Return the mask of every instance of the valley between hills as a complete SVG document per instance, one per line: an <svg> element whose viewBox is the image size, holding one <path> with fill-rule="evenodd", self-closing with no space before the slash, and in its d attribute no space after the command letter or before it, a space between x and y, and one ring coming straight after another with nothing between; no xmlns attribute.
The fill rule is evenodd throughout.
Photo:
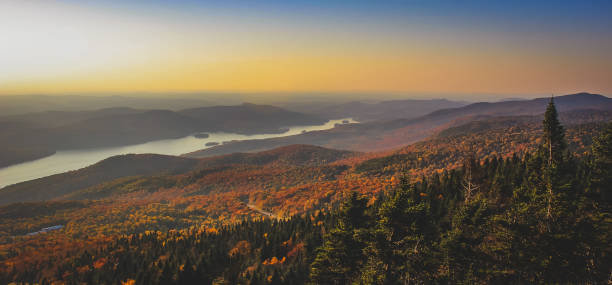
<svg viewBox="0 0 612 285"><path fill-rule="evenodd" d="M339 280L369 284L380 275L389 280L482 283L496 283L506 279L528 284L542 279L563 282L567 277L596 282L606 280L611 266L609 196L612 99L601 95L581 93L550 98L490 103L436 102L449 105L424 113L390 115L390 103L323 107L317 110L291 110L251 104L166 111L125 109L13 115L1 118L3 149L15 155L17 146L28 154L17 157L1 156L4 165L39 157L60 148L104 146L186 135L202 131L229 130L236 132L274 131L297 124L317 124L336 117L354 117L362 120L357 124L339 125L332 129L276 138L231 142L179 156L134 154L111 157L85 168L7 186L0 190L0 282L31 282L104 283L175 284L300 283ZM554 140L558 149L547 154L541 148ZM355 262L341 266L328 262L349 257ZM9 144L17 137L40 144ZM398 278L396 273L407 269L415 275ZM582 236L577 227L590 227L589 236ZM546 250L560 253L553 258L545 256ZM545 161L556 161L554 172ZM555 197L547 196L547 189L555 189ZM83 138L79 141L58 139L67 137ZM542 213L554 201L551 213ZM556 277L546 273L568 271ZM572 244L571 253L561 249ZM352 106L356 114L344 112Z"/></svg>

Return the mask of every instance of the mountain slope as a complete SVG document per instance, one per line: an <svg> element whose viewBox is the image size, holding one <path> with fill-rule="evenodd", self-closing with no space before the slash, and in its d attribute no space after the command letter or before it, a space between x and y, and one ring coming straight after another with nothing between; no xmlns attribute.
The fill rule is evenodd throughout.
<svg viewBox="0 0 612 285"><path fill-rule="evenodd" d="M358 154L354 152L331 149L310 145L290 145L262 152L254 153L236 153L218 156L202 159L200 164L203 166L213 166L233 164L268 165L270 164L279 165L291 165L296 166L313 165L321 165L334 162L338 160L345 159Z"/></svg>
<svg viewBox="0 0 612 285"><path fill-rule="evenodd" d="M167 174L182 173L190 170L196 166L198 161L193 159L170 156L149 154L131 155L114 156L82 169L54 175L12 185L0 189L0 204L7 204L15 202L21 202L40 201L52 199L69 193L75 190L85 188L106 181L112 180L121 177L140 175L147 175L167 173Z"/></svg>
<svg viewBox="0 0 612 285"><path fill-rule="evenodd" d="M457 108L440 110L418 118L410 119L399 119L388 121L378 121L359 124L342 125L330 130L315 132L288 137L270 139L233 142L188 154L191 157L202 157L237 152L261 151L267 149L293 144L310 144L333 148L360 151L375 151L389 149L416 142L447 128L459 125L485 117L498 116L536 115L541 114L550 98L539 98L531 100L488 103L476 103ZM555 102L561 112L586 109L595 110L612 110L612 99L601 95L582 93L570 95L555 97Z"/></svg>
<svg viewBox="0 0 612 285"><path fill-rule="evenodd" d="M199 123L203 131L231 131L246 134L250 134L268 132L277 132L279 128L301 125L306 125L323 124L326 120L314 116L286 110L281 108L268 105L258 105L246 103L238 106L221 106L205 107L182 110L180 114L196 119Z"/></svg>
<svg viewBox="0 0 612 285"><path fill-rule="evenodd" d="M313 110L303 111L322 117L333 119L338 119L351 117L361 122L381 120L389 120L403 118L414 118L425 115L431 112L441 109L460 107L468 104L464 102L451 101L444 99L434 99L432 100L393 100L371 103L356 101L324 107Z"/></svg>
<svg viewBox="0 0 612 285"><path fill-rule="evenodd" d="M147 154L114 156L82 169L54 175L16 184L0 189L0 204L6 204L16 202L24 202L41 201L60 198L65 199L81 199L85 197L103 198L102 194L93 192L118 192L107 188L121 188L126 185L133 187L142 182L139 187L144 189L148 185L159 185L163 183L164 177L148 177L144 179L140 176L146 176L187 173L192 170L210 173L229 165L243 165L285 167L319 166L355 156L354 152L330 149L307 145L293 145L258 153L237 153L198 160L194 159L172 156ZM102 183L107 184L99 189L85 189ZM85 190L79 194L79 190Z"/></svg>
<svg viewBox="0 0 612 285"><path fill-rule="evenodd" d="M433 112L425 117L435 118L452 117L454 118L471 115L484 115L505 116L528 115L534 115L542 113L551 98L537 98L530 100L494 102L496 103L483 102L471 104L463 107L450 109L444 109ZM562 96L554 97L555 104L557 107L558 112L581 109L608 110L612 110L612 99L602 95L587 93L578 93Z"/></svg>
<svg viewBox="0 0 612 285"><path fill-rule="evenodd" d="M50 154L57 150L76 149L127 145L162 139L178 138L197 132L223 132L249 134L258 133L274 133L281 132L283 128L298 125L306 125L323 124L326 120L310 115L303 114L265 105L244 104L235 106L220 106L189 109L176 112L168 110L138 110L126 108L116 108L93 111L69 112L47 112L0 117L0 167L20 162Z"/></svg>
<svg viewBox="0 0 612 285"><path fill-rule="evenodd" d="M0 96L0 114L7 115L13 115L53 111L74 112L83 111L85 112L98 109L117 108L159 109L178 110L188 108L192 106L207 106L214 105L218 100L211 101L195 98L176 98L176 93L171 96L165 97L139 96L141 97L114 96L92 96L70 95L6 95Z"/></svg>
<svg viewBox="0 0 612 285"><path fill-rule="evenodd" d="M22 122L41 127L59 127L79 122L85 120L100 117L117 116L142 113L146 111L146 110L128 108L124 107L117 107L115 108L109 108L87 111L77 111L73 112L63 111L48 111L32 113L4 116L0 116L0 122Z"/></svg>

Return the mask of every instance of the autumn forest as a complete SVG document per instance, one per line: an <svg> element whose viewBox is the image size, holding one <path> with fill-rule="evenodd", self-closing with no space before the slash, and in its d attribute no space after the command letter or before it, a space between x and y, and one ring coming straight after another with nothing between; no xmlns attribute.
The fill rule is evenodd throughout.
<svg viewBox="0 0 612 285"><path fill-rule="evenodd" d="M314 145L291 145L264 151L197 158L150 155L133 155L111 158L81 170L10 186L0 191L4 204L0 209L0 282L39 284L409 284L413 283L476 284L574 283L601 284L609 281L612 261L611 244L612 127L610 110L575 110L558 113L554 99L549 99L543 115L489 117L446 124L425 140L391 150L366 152L337 150ZM27 191L29 200L9 203L22 191ZM108 169L120 169L124 175L112 176Z"/></svg>

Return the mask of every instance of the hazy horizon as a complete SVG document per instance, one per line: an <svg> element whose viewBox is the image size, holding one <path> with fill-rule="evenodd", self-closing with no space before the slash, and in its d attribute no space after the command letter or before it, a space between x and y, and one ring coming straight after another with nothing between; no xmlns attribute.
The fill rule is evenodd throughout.
<svg viewBox="0 0 612 285"><path fill-rule="evenodd" d="M612 280L612 224L610 220L612 167L612 0L379 0L0 0L0 284L478 284L607 284Z"/></svg>
<svg viewBox="0 0 612 285"><path fill-rule="evenodd" d="M486 93L466 94L456 93L399 93L377 92L357 93L341 92L204 92L137 92L71 93L48 94L42 93L10 94L0 94L0 98L53 97L104 98L122 98L180 100L210 101L210 103L229 104L251 103L260 104L314 102L346 102L351 101L374 102L397 100L446 100L470 102L494 102L502 100L526 100L554 96L561 96L582 93L598 94L608 97L610 95L583 90L569 93L530 93L520 94L510 93L506 94Z"/></svg>

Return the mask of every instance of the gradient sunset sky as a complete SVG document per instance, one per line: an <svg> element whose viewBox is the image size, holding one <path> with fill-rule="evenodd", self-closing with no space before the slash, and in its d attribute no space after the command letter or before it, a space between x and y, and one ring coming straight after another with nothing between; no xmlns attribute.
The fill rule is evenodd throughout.
<svg viewBox="0 0 612 285"><path fill-rule="evenodd" d="M0 8L0 94L65 94L159 92L380 92L403 94L469 94L473 93L510 94L562 94L583 91L612 95L612 1L299 1L57 1L1 0Z"/></svg>

